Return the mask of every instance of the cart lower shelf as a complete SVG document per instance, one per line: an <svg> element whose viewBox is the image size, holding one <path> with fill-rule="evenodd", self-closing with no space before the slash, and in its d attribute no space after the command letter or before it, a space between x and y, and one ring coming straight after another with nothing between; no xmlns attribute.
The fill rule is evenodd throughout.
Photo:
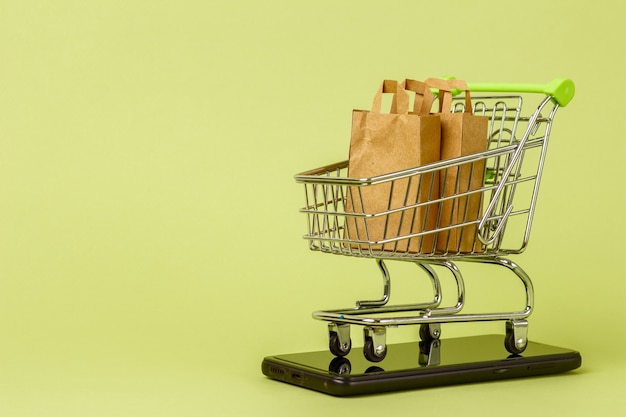
<svg viewBox="0 0 626 417"><path fill-rule="evenodd" d="M456 264L449 260L412 261L430 276L435 298L430 302L414 304L389 305L391 280L387 267L382 259L376 259L384 280L383 296L379 300L357 301L356 307L314 312L313 318L328 322L329 349L335 356L342 357L348 354L352 347L350 325L362 326L364 334L364 355L369 361L378 362L384 359L387 351L386 344L387 328L408 325L420 325L419 335L422 342L428 344L439 339L441 335L441 323L450 323L492 321L506 321L504 347L512 354L518 355L524 351L527 344L528 318L533 309L534 297L533 287L530 278L518 265L507 259L499 257L487 257L475 261L502 266L515 274L523 282L526 299L525 307L519 311L480 313L461 313L465 303L465 288L462 275ZM442 294L439 278L432 265L444 266L451 272L455 280L457 289L457 301L455 305L441 307ZM398 317L390 314L405 313Z"/></svg>

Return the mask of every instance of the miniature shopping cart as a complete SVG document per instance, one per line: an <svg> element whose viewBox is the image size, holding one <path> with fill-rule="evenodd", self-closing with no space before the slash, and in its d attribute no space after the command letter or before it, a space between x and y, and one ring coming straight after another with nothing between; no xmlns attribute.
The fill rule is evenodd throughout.
<svg viewBox="0 0 626 417"><path fill-rule="evenodd" d="M355 307L314 312L314 318L328 322L330 351L339 358L347 355L351 348L350 325L364 326L364 355L369 361L378 362L386 357L386 328L404 325L418 325L421 342L437 342L441 334L441 323L484 321L506 321L504 346L512 354L521 354L527 346L528 318L533 309L533 287L530 277L516 264L505 257L523 252L528 244L552 123L559 107L566 106L574 96L574 83L567 79L559 79L545 85L513 84L467 84L473 95L471 101L475 115L489 116L488 147L485 151L369 178L349 178L348 173L348 160L296 175L296 181L305 187L306 204L301 211L306 214L308 225L307 239L311 250L331 254L374 259L383 275L383 296L378 300L357 301ZM525 294L525 305L520 311L476 313L462 313L465 302L464 279L456 262L471 262L498 265L510 271L522 281ZM415 304L389 305L391 280L385 261L392 260L412 262L425 272L432 283L434 298ZM442 207L447 203L454 203L459 211L471 199L480 201L480 213L474 217L469 216L454 224L439 222L433 227L411 228L407 231L389 227L381 237L371 238L368 228L372 221L398 216L407 221L414 221L417 210L426 210L441 217ZM376 212L368 211L361 197L368 187L386 187L390 201L394 188L429 190L426 194L438 197L422 201L406 198L402 206ZM434 191L445 181L432 181L436 177L443 178L462 169L480 172L484 180L479 187L472 187L457 178L454 192L446 194ZM442 305L442 289L437 272L442 267L452 273L457 291L454 305ZM472 246L464 248L457 244L449 244L451 233L471 234ZM464 111L465 101L455 98L452 111ZM435 244L423 245L428 239ZM523 102L534 100L530 106Z"/></svg>

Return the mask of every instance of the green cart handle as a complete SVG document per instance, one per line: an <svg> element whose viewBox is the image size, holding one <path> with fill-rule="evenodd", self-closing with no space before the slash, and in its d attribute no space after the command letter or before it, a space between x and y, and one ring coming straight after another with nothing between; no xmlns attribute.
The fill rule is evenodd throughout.
<svg viewBox="0 0 626 417"><path fill-rule="evenodd" d="M526 93L542 93L552 97L553 101L557 103L559 106L564 107L572 100L575 94L575 85L571 79L561 78L552 81L546 84L505 83L467 83L471 92L495 92Z"/></svg>

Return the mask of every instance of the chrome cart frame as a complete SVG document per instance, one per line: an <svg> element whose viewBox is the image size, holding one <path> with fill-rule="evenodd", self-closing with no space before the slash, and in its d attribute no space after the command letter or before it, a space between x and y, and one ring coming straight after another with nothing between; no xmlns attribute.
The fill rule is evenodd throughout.
<svg viewBox="0 0 626 417"><path fill-rule="evenodd" d="M534 295L532 281L520 266L508 259L509 255L522 253L528 244L552 123L558 108L567 105L574 95L574 85L569 79L559 79L545 85L511 84L470 84L474 114L489 116L488 150L482 152L370 178L349 178L348 173L348 160L295 175L296 181L304 185L306 204L301 210L308 218L308 231L304 238L308 240L310 249L324 253L375 259L383 277L383 296L377 300L358 301L354 307L313 312L313 318L328 322L330 351L338 357L347 355L351 348L350 325L356 325L364 327L364 353L367 359L374 362L382 361L386 354L386 328L404 325L420 325L420 337L424 343L436 342L441 337L441 323L485 321L506 321L504 347L512 354L522 354L527 344L528 318L533 311ZM458 266L458 262L473 262L500 266L514 274L523 283L526 304L519 310L502 312L464 313L465 289L463 277ZM414 263L430 278L434 295L433 300L413 304L389 305L391 280L385 261L396 260ZM387 187L390 202L393 189L429 188L428 195L438 196L426 201L405 201L401 207L389 206L388 210L372 213L363 204L363 191L368 187ZM413 224L419 222L418 211L437 214L438 219L436 227L412 227L408 232L397 230L386 219L383 238L373 238L368 229L372 222L396 216ZM449 195L437 192L441 186L431 178L441 178L442 184L452 171L468 168L471 172L481 171L484 181L480 188L472 188L457 179L455 192ZM480 213L473 217L466 214L462 221L450 224L442 221L441 207L447 202L466 207L470 198L479 199ZM451 273L456 283L457 295L454 305L441 306L442 298L441 284L434 267L443 267ZM474 245L469 251L449 242L453 230L460 234L473 233ZM452 111L463 111L464 101L454 99ZM524 101L536 100L530 112L524 113ZM425 240L429 238L433 245L424 245ZM488 93L481 97L474 93Z"/></svg>

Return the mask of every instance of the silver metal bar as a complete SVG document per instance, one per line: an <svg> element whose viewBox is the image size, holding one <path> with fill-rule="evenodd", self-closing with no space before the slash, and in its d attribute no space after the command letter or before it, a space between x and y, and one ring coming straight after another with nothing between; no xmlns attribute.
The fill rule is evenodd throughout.
<svg viewBox="0 0 626 417"><path fill-rule="evenodd" d="M356 301L357 309L365 308L370 307L380 307L385 305L389 300L391 292L391 282L389 273L382 259L377 259L376 262L383 275L383 295L381 299L377 300L361 301Z"/></svg>
<svg viewBox="0 0 626 417"><path fill-rule="evenodd" d="M358 187L373 185L385 182L421 174L439 171L448 167L454 167L463 164L474 162L478 160L487 159L515 152L519 147L517 143L491 149L480 153L472 154L426 164L421 166L405 170L373 177L361 178L352 178L343 176L335 177L327 177L321 175L328 172L328 167L324 167L312 170L305 173L299 174L294 177L297 183L315 183L317 184L328 183ZM534 147L542 146L543 142L542 136L537 138L529 139L524 143L524 149L528 149ZM348 160L331 165L334 166L338 165L345 169L348 167Z"/></svg>
<svg viewBox="0 0 626 417"><path fill-rule="evenodd" d="M319 320L328 321L333 321L350 324L364 326L385 326L394 327L398 326L411 325L435 323L451 323L468 322L491 321L501 321L513 319L520 319L527 318L529 314L522 312L485 313L463 314L437 315L423 315L400 317L367 317L363 315L354 315L321 311L314 313L313 317Z"/></svg>
<svg viewBox="0 0 626 417"><path fill-rule="evenodd" d="M435 316L451 314L455 314L461 311L465 302L465 288L462 275L458 267L454 263L449 260L443 260L430 263L442 266L448 269L452 274L455 280L457 287L457 301L455 305L448 307L429 309L425 312L425 316Z"/></svg>
<svg viewBox="0 0 626 417"><path fill-rule="evenodd" d="M521 155L524 149L524 145L530 136L531 129L539 116L540 111L547 103L551 101L550 97L547 97L539 106L530 120L526 131L510 161L502 176L504 178L508 177ZM493 197L489 205L486 210L482 220L479 225L479 230L483 230L485 224L492 213L505 186L506 182L502 181L500 185L495 192ZM490 237L486 237L480 234L477 236L483 244L488 245L494 242L497 237L496 233Z"/></svg>
<svg viewBox="0 0 626 417"><path fill-rule="evenodd" d="M533 190L528 219L524 236L523 243L520 249L520 253L524 250L528 244L533 218L534 220L534 211L538 196L539 188L544 167L548 143L550 133L552 125L552 121L554 118L559 106L555 104L546 123L546 130L544 136L544 144L542 148L537 170L535 185Z"/></svg>

